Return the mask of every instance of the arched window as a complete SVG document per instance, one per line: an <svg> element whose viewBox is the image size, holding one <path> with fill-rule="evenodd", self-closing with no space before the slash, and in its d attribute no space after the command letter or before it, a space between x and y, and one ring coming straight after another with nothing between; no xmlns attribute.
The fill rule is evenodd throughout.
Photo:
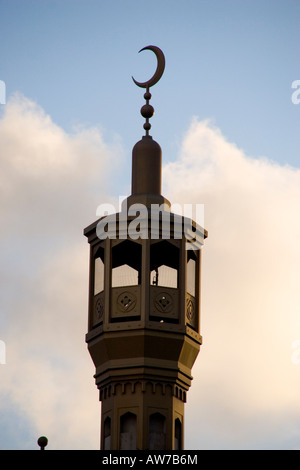
<svg viewBox="0 0 300 470"><path fill-rule="evenodd" d="M136 415L130 412L128 412L121 416L120 421L120 450L136 450L136 437L137 419Z"/></svg>
<svg viewBox="0 0 300 470"><path fill-rule="evenodd" d="M127 240L116 245L112 249L112 287L119 287L137 285L141 283L141 245L137 243Z"/></svg>
<svg viewBox="0 0 300 470"><path fill-rule="evenodd" d="M161 242L153 243L150 249L150 283L151 285L167 287L174 288L178 288L179 266L179 249L172 244L166 241Z"/></svg>
<svg viewBox="0 0 300 470"><path fill-rule="evenodd" d="M186 286L187 294L188 292L191 296L195 297L196 293L196 261L197 259L195 254L193 250L188 250L187 253L187 265L186 282L187 282Z"/></svg>
<svg viewBox="0 0 300 470"><path fill-rule="evenodd" d="M103 446L103 450L110 450L111 446L111 418L109 417L107 417L104 422L104 431Z"/></svg>
<svg viewBox="0 0 300 470"><path fill-rule="evenodd" d="M176 418L175 423L175 439L174 443L175 447L174 450L181 450L182 448L182 426L181 422L179 418Z"/></svg>
<svg viewBox="0 0 300 470"><path fill-rule="evenodd" d="M149 420L149 450L165 450L165 439L166 429L165 431L166 423L166 418L160 413L155 413L150 415Z"/></svg>
<svg viewBox="0 0 300 470"><path fill-rule="evenodd" d="M104 249L103 247L99 247L95 258L94 269L94 295L96 295L102 291L104 290Z"/></svg>

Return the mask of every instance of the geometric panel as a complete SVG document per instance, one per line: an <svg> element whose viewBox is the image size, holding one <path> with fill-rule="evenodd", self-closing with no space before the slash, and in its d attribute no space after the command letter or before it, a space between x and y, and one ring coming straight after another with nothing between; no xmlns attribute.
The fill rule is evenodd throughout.
<svg viewBox="0 0 300 470"><path fill-rule="evenodd" d="M155 300L155 305L156 309L163 313L170 313L172 309L173 305L173 300L171 296L166 292L164 291L165 292L160 292L156 295Z"/></svg>
<svg viewBox="0 0 300 470"><path fill-rule="evenodd" d="M136 297L132 292L124 291L126 292L121 292L117 299L118 308L124 312L129 312L135 307L136 303Z"/></svg>
<svg viewBox="0 0 300 470"><path fill-rule="evenodd" d="M140 286L128 286L124 287L116 287L111 289L111 319L120 319L124 320L127 317L136 317L140 316Z"/></svg>
<svg viewBox="0 0 300 470"><path fill-rule="evenodd" d="M156 286L150 285L150 317L157 317L157 319L165 320L166 321L171 320L173 321L178 320L178 289L170 288Z"/></svg>
<svg viewBox="0 0 300 470"><path fill-rule="evenodd" d="M104 291L102 291L94 297L93 319L93 327L101 322L103 322L104 316Z"/></svg>
<svg viewBox="0 0 300 470"><path fill-rule="evenodd" d="M186 321L193 329L197 331L198 327L198 314L196 304L195 297L191 296L190 294L186 293Z"/></svg>

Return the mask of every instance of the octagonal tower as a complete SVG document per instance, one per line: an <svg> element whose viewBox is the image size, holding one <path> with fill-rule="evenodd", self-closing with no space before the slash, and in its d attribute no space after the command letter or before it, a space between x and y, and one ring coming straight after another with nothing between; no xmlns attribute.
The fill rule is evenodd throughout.
<svg viewBox="0 0 300 470"><path fill-rule="evenodd" d="M149 134L150 126L149 121L154 111L149 102L151 95L148 89L161 77L164 67L164 56L156 46L147 46L156 54L158 62L157 70L152 79L144 83L135 82L138 86L146 88L145 96L146 102L140 112L146 120L144 127L146 134L134 147L132 153L132 194L123 202L121 211L99 219L83 230L90 246L90 267L88 329L86 340L95 368L95 381L98 388L102 405L101 418L101 449L120 450L142 449L157 450L179 450L184 448L184 406L192 379L191 370L199 351L202 340L200 333L200 288L201 248L207 235L206 231L192 220L172 213L170 202L161 195L161 178L162 156L160 147Z"/></svg>

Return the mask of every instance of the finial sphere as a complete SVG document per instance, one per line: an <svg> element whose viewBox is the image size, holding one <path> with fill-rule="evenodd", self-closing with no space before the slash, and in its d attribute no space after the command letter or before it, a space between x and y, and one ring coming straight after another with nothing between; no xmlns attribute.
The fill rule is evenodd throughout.
<svg viewBox="0 0 300 470"><path fill-rule="evenodd" d="M151 118L153 116L154 112L154 108L150 104L146 104L142 106L141 111L140 111L142 116L145 118Z"/></svg>
<svg viewBox="0 0 300 470"><path fill-rule="evenodd" d="M48 440L47 437L43 436L39 437L39 438L37 442L38 444L41 448L41 450L45 450L44 449L47 445L48 444Z"/></svg>

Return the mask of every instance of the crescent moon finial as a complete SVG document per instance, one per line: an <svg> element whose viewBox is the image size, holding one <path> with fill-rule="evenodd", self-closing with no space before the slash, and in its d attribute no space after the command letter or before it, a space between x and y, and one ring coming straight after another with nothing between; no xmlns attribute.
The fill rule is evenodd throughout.
<svg viewBox="0 0 300 470"><path fill-rule="evenodd" d="M154 112L154 108L148 103L151 98L151 93L149 92L149 88L157 83L160 79L163 74L165 67L165 57L162 51L156 46L149 45L141 49L139 52L146 50L150 50L154 52L156 56L157 60L157 66L156 70L154 74L150 80L143 82L138 82L132 77L133 80L136 85L142 88L146 88L146 92L145 92L144 96L146 103L141 109L141 114L146 120L143 126L146 132L146 136L148 136L151 126L149 122L149 118L153 116Z"/></svg>
<svg viewBox="0 0 300 470"><path fill-rule="evenodd" d="M132 77L133 80L136 85L143 88L149 88L157 83L160 79L163 74L165 67L165 57L161 49L156 46L149 45L141 49L139 52L146 50L150 50L154 52L156 56L157 60L157 68L153 76L148 81L144 82L139 82L137 81Z"/></svg>

